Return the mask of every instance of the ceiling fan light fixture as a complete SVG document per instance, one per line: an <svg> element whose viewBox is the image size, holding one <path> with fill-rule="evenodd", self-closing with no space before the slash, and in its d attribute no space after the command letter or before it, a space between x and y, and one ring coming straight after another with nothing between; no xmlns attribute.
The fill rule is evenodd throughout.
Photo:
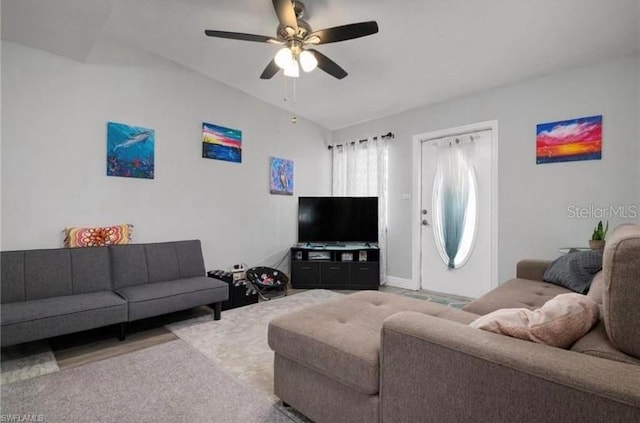
<svg viewBox="0 0 640 423"><path fill-rule="evenodd" d="M293 59L292 59L289 65L284 70L284 75L288 77L297 78L299 77L299 66L297 60Z"/></svg>
<svg viewBox="0 0 640 423"><path fill-rule="evenodd" d="M277 65L282 69L286 69L290 66L292 62L295 62L292 52L288 47L284 47L277 52L274 59Z"/></svg>
<svg viewBox="0 0 640 423"><path fill-rule="evenodd" d="M317 66L318 62L314 54L305 50L300 53L299 59L300 61L300 65L305 72L310 72L314 70Z"/></svg>

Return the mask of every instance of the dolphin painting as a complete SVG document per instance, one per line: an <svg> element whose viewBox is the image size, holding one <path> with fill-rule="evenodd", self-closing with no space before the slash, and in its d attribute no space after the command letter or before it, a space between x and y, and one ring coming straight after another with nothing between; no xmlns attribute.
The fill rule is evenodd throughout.
<svg viewBox="0 0 640 423"><path fill-rule="evenodd" d="M152 131L143 131L128 137L124 142L114 147L113 151L115 152L118 148L128 148L136 144L146 141L152 135Z"/></svg>

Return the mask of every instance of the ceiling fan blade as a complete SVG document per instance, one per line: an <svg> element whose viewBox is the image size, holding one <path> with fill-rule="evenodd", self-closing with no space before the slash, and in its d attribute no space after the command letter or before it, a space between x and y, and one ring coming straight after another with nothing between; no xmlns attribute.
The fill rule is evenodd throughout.
<svg viewBox="0 0 640 423"><path fill-rule="evenodd" d="M275 59L272 59L261 74L260 79L270 79L278 72L280 68L278 66L275 61Z"/></svg>
<svg viewBox="0 0 640 423"><path fill-rule="evenodd" d="M338 79L342 79L348 75L346 71L336 63L323 54L318 51L314 49L306 49L314 55L318 62L318 67L332 76Z"/></svg>
<svg viewBox="0 0 640 423"><path fill-rule="evenodd" d="M343 41L371 35L378 32L378 25L376 21L367 21L369 22L364 22L349 24L321 30L313 32L307 38L309 44L324 44Z"/></svg>
<svg viewBox="0 0 640 423"><path fill-rule="evenodd" d="M289 27L293 29L295 34L298 29L297 20L293 4L291 0L272 0L273 5L276 13L278 17L280 24L285 28Z"/></svg>
<svg viewBox="0 0 640 423"><path fill-rule="evenodd" d="M232 32L212 30L205 30L205 33L207 36L214 37L230 39L246 41L261 42L276 44L282 44L282 42L272 37L264 36L260 35Z"/></svg>

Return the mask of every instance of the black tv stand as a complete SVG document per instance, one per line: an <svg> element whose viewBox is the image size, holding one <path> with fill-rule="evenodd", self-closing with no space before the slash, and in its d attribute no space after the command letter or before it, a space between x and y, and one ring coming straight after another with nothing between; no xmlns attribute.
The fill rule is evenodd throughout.
<svg viewBox="0 0 640 423"><path fill-rule="evenodd" d="M379 289L380 279L380 249L368 243L350 244L335 244L325 245L309 243L303 243L291 248L291 283L293 288L302 289L322 288L327 289Z"/></svg>

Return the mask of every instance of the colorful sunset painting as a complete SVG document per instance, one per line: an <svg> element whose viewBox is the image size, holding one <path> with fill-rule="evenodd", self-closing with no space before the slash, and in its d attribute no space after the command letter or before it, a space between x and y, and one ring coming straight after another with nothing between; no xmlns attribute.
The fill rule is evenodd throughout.
<svg viewBox="0 0 640 423"><path fill-rule="evenodd" d="M271 157L270 160L270 190L271 194L293 195L293 188L294 184L293 179L293 174L294 162L291 160Z"/></svg>
<svg viewBox="0 0 640 423"><path fill-rule="evenodd" d="M542 124L537 124L536 137L536 164L572 161L600 160L602 147L602 115L598 115Z"/></svg>
<svg viewBox="0 0 640 423"><path fill-rule="evenodd" d="M154 156L155 130L112 122L107 122L107 176L115 176L137 178L154 179Z"/></svg>
<svg viewBox="0 0 640 423"><path fill-rule="evenodd" d="M240 163L242 158L242 133L240 130L232 129L208 123L202 123L202 157L233 162Z"/></svg>

